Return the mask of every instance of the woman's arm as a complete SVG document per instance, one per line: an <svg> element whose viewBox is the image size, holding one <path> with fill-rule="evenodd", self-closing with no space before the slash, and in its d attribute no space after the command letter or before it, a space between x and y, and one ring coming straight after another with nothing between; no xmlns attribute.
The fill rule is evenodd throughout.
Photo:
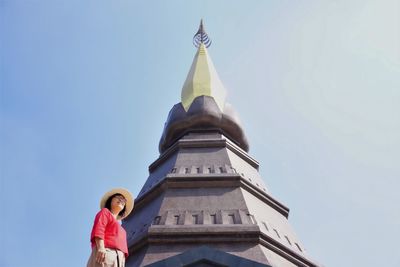
<svg viewBox="0 0 400 267"><path fill-rule="evenodd" d="M104 240L98 237L95 237L95 241L97 250L96 257L96 262L99 262L97 263L102 264L105 260L106 252L104 244Z"/></svg>
<svg viewBox="0 0 400 267"><path fill-rule="evenodd" d="M105 208L98 212L98 213L95 218L93 227L91 235L91 241L95 243L97 249L96 256L96 261L100 264L104 262L105 260L105 255L106 253L104 241L105 237L106 228L109 222L109 211Z"/></svg>

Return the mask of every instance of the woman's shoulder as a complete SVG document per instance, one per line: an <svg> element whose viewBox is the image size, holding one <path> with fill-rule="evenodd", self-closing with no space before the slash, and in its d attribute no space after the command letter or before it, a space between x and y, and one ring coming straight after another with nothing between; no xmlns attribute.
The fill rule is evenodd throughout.
<svg viewBox="0 0 400 267"><path fill-rule="evenodd" d="M109 214L107 215L112 215L111 211L107 208L103 207L105 208L103 208L98 212L100 213Z"/></svg>
<svg viewBox="0 0 400 267"><path fill-rule="evenodd" d="M112 216L111 212L106 208L102 208L96 215L96 217L100 217L100 216L104 217L102 216L108 217Z"/></svg>

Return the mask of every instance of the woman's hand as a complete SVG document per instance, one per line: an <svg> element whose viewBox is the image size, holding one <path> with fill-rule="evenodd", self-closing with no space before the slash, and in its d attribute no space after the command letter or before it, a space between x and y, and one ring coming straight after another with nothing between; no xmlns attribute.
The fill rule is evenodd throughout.
<svg viewBox="0 0 400 267"><path fill-rule="evenodd" d="M103 247L102 249L98 249L96 255L96 262L100 264L104 263L105 261L106 251Z"/></svg>

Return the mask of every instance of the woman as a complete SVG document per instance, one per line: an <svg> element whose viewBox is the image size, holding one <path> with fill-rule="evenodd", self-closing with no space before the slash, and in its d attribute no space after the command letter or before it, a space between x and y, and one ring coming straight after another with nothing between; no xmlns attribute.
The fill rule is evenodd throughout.
<svg viewBox="0 0 400 267"><path fill-rule="evenodd" d="M100 201L100 206L101 210L96 215L91 235L92 252L88 262L87 267L125 267L125 259L128 255L126 233L119 221L128 216L132 210L134 205L132 195L125 189L121 188L117 188L106 193Z"/></svg>

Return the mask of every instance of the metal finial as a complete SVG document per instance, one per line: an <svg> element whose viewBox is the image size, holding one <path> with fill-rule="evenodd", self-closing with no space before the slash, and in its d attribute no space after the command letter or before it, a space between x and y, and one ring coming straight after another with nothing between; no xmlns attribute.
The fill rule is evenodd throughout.
<svg viewBox="0 0 400 267"><path fill-rule="evenodd" d="M193 43L196 48L198 48L199 47L202 42L206 47L207 48L211 45L212 41L211 40L208 36L204 29L203 22L203 20L201 19L199 28L197 32L194 36L193 39Z"/></svg>

